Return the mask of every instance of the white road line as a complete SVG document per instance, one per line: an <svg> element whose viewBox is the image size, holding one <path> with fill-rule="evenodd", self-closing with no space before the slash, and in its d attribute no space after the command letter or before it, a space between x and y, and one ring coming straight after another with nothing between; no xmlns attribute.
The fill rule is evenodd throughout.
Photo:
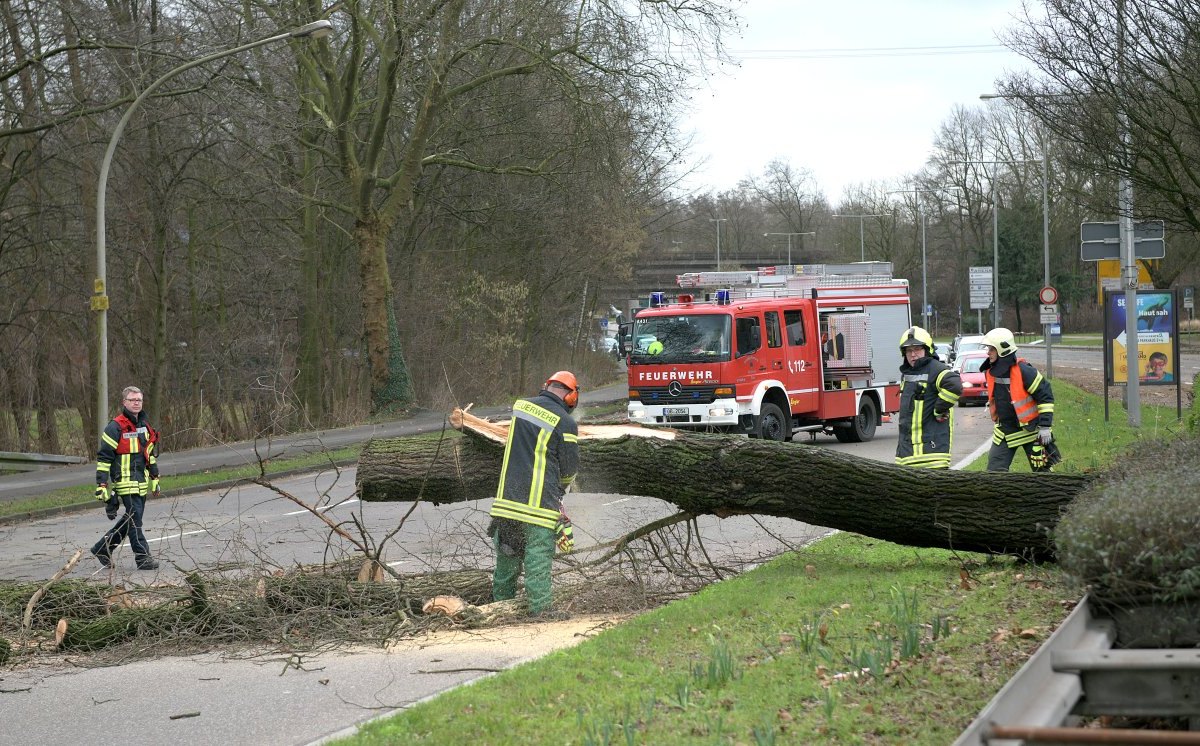
<svg viewBox="0 0 1200 746"><path fill-rule="evenodd" d="M323 512L333 508L353 504L360 501L357 499L351 499L336 504L316 508L316 512ZM299 510L282 514L285 516L291 516L310 513L310 510Z"/></svg>
<svg viewBox="0 0 1200 746"><path fill-rule="evenodd" d="M632 498L623 498L618 500L602 504L603 507L619 504L627 501Z"/></svg>
<svg viewBox="0 0 1200 746"><path fill-rule="evenodd" d="M166 536L155 538L148 538L146 543L152 543L164 541L172 539L181 538L185 536L206 533L209 531L205 530L198 530L186 532L181 532L177 534L173 534Z"/></svg>
<svg viewBox="0 0 1200 746"><path fill-rule="evenodd" d="M959 470L963 469L988 450L990 449L992 443L990 435L977 449L952 467L952 469Z"/></svg>

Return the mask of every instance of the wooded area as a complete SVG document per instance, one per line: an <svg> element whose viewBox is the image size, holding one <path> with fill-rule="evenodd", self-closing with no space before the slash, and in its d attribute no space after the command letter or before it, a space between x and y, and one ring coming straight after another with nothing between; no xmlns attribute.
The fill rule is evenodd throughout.
<svg viewBox="0 0 1200 746"><path fill-rule="evenodd" d="M1200 109L1191 50L1200 34L1200 1L1121 4L1045 2L1046 21L1017 20L1007 41L1039 66L1039 74L999 81L1003 100L948 112L927 165L902 183L868 182L830 199L801 163L747 164L747 180L728 191L686 194L677 189L685 144L686 98L713 70L736 18L721 0L581 4L541 0L422 0L402 4L365 0L324 6L314 0L0 0L0 283L7 303L0 319L0 449L85 454L94 452L96 328L87 300L93 294L96 188L104 148L126 108L152 81L186 62L328 16L337 34L322 40L291 39L190 69L156 92L133 116L116 150L106 194L110 391L139 384L167 449L359 420L374 412L506 398L543 380L546 371L571 366L589 385L612 376L611 361L588 350L609 303L622 303L633 264L711 257L717 216L724 268L785 261L785 240L769 232L818 232L793 252L796 263L885 260L916 285L922 269L922 230L926 230L929 295L946 332L972 327L964 279L968 266L991 263L993 214L998 211L1001 294L1008 327L1035 326L1034 291L1043 284L1041 156L1047 157L1051 273L1071 330L1098 324L1093 267L1078 261L1079 222L1114 219L1116 177L1131 177L1139 216L1166 219L1172 250L1150 270L1157 286L1197 280L1200 182L1189 165L1198 150ZM1129 120L1130 157L1120 157L1117 111Z"/></svg>
<svg viewBox="0 0 1200 746"><path fill-rule="evenodd" d="M821 448L738 437L624 427L580 426L579 491L656 497L692 514L756 514L790 518L817 526L846 530L906 545L1044 558L1054 555L1050 532L1069 503L1091 483L1088 475L996 473L917 469L892 465ZM376 439L370 442L360 457L357 475L358 494L365 501L428 501L436 504L494 498L504 445L502 427L466 415L465 437ZM457 410L451 419L458 427L465 417Z"/></svg>

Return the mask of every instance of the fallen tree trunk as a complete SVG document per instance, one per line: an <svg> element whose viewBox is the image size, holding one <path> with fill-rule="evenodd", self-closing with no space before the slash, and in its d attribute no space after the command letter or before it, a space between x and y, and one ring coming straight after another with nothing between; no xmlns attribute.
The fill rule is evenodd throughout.
<svg viewBox="0 0 1200 746"><path fill-rule="evenodd" d="M1091 482L1089 475L987 473L915 469L887 464L817 447L744 438L647 429L648 437L637 437L628 426L609 431L599 428L581 428L579 490L656 497L693 514L757 514L790 518L814 525L844 530L907 545L1046 558L1054 554L1050 534L1064 508ZM360 456L357 478L360 498L367 501L428 501L436 504L492 498L497 487L504 427L456 412L451 421L462 425L467 437L448 436L435 441L400 438L372 440Z"/></svg>

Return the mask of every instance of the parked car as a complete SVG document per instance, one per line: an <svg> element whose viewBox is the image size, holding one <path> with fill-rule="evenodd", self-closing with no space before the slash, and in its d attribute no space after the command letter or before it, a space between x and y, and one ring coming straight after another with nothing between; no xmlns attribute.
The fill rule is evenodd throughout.
<svg viewBox="0 0 1200 746"><path fill-rule="evenodd" d="M986 346L983 335L957 335L951 345L950 358L950 362L954 362L957 358L966 353L971 352L982 351L986 352Z"/></svg>
<svg viewBox="0 0 1200 746"><path fill-rule="evenodd" d="M972 404L986 404L988 395L985 374L980 369L984 361L988 360L988 353L974 351L961 354L954 362L953 369L958 372L962 381L963 392L959 400L959 406L965 406Z"/></svg>
<svg viewBox="0 0 1200 746"><path fill-rule="evenodd" d="M934 348L934 352L937 359L944 363L949 364L951 361L951 345L948 343L935 343Z"/></svg>

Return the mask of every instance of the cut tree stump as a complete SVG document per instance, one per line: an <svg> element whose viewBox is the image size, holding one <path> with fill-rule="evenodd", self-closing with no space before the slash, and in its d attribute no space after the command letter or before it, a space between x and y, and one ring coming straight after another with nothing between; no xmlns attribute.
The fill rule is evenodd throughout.
<svg viewBox="0 0 1200 746"><path fill-rule="evenodd" d="M655 497L693 514L733 515L752 514L791 518L808 524L854 532L900 544L1046 559L1054 554L1050 533L1066 506L1088 486L1094 475L986 473L902 467L803 444L627 426L580 426L580 467L577 491ZM438 439L389 438L369 441L361 456L357 473L359 496L365 501L425 501L437 504L493 498L496 490L507 424L485 421L455 409L450 422L465 434Z"/></svg>

